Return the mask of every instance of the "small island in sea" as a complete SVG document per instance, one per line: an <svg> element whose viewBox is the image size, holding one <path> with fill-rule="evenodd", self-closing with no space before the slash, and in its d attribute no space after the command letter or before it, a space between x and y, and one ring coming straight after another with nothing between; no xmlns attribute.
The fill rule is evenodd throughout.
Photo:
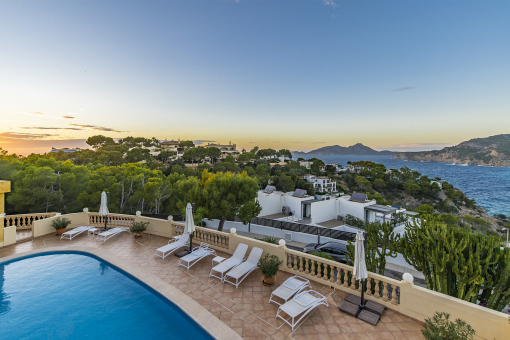
<svg viewBox="0 0 510 340"><path fill-rule="evenodd" d="M403 152L394 154L392 158L401 159L405 159L409 161L417 161L440 162L473 165L491 166L500 167L510 167L510 134L501 134L484 138L476 138L461 143L455 146L443 148L442 150L438 150L417 152Z"/></svg>

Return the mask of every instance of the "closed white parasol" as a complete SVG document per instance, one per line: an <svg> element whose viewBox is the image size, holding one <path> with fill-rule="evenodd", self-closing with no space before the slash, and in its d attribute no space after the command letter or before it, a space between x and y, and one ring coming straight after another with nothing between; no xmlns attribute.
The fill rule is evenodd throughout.
<svg viewBox="0 0 510 340"><path fill-rule="evenodd" d="M184 233L186 233L190 235L190 253L192 250L192 239L195 228L193 213L193 208L191 204L187 202L186 211L185 224Z"/></svg>
<svg viewBox="0 0 510 340"><path fill-rule="evenodd" d="M107 216L109 212L108 210L107 203L107 195L105 191L104 190L101 194L101 201L99 211L99 215L104 217L105 225L104 229L106 230L107 222L108 222L108 218Z"/></svg>
<svg viewBox="0 0 510 340"><path fill-rule="evenodd" d="M357 281L361 280L360 284L362 285L361 301L361 305L360 307L364 308L364 295L366 283L366 279L368 278L368 274L366 266L365 255L365 248L364 237L362 232L358 232L356 236L355 249L355 257L353 275Z"/></svg>

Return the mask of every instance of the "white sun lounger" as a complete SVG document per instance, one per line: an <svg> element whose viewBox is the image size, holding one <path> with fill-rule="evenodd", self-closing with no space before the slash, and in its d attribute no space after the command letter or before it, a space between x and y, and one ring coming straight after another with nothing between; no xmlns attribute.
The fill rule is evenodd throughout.
<svg viewBox="0 0 510 340"><path fill-rule="evenodd" d="M161 247L156 250L154 255L162 258L163 259L178 249L187 246L189 246L189 234L186 233L179 236L178 238L170 240L167 245Z"/></svg>
<svg viewBox="0 0 510 340"><path fill-rule="evenodd" d="M210 255L212 255L216 256L216 253L214 249L209 248L209 244L205 243L202 242L200 246L193 249L191 253L180 258L178 265L179 266L183 266L187 268L187 270L202 259Z"/></svg>
<svg viewBox="0 0 510 340"><path fill-rule="evenodd" d="M254 246L247 260L241 264L237 266L227 273L224 277L223 282L227 282L235 285L238 289L239 284L253 271L257 268L257 265L262 255L263 251L262 249ZM231 280L233 281L229 281L229 277Z"/></svg>
<svg viewBox="0 0 510 340"><path fill-rule="evenodd" d="M231 269L239 265L244 261L244 257L248 249L248 244L240 243L237 247L232 257L223 261L216 266L212 268L210 273L210 277L212 276L218 278L223 281L225 273ZM219 276L216 275L212 272L218 272Z"/></svg>
<svg viewBox="0 0 510 340"><path fill-rule="evenodd" d="M73 229L62 234L61 236L61 240L63 239L67 239L71 241L72 239L80 234L89 230L90 229L95 228L92 226L81 226Z"/></svg>
<svg viewBox="0 0 510 340"><path fill-rule="evenodd" d="M282 303L277 302L273 297L277 297L287 302L291 297L300 292L305 288L308 287L311 289L310 281L306 279L299 276L293 276L288 279L281 285L277 289L273 291L270 297L269 302L273 302L279 305Z"/></svg>
<svg viewBox="0 0 510 340"><path fill-rule="evenodd" d="M112 237L120 233L125 231L130 232L129 229L130 228L122 227L117 227L98 234L96 238L96 240L105 242Z"/></svg>
<svg viewBox="0 0 510 340"><path fill-rule="evenodd" d="M297 324L309 313L313 310L320 305L324 305L329 307L326 297L313 290L307 290L309 291L302 292L297 295L292 299L284 304L280 306L277 312L276 318L280 318L290 326L291 326L293 332ZM290 317L289 321L283 316L281 315L282 311Z"/></svg>

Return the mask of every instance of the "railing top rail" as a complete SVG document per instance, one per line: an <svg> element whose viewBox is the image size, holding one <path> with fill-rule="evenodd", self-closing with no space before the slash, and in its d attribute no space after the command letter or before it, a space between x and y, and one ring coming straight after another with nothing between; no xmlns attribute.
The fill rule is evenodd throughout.
<svg viewBox="0 0 510 340"><path fill-rule="evenodd" d="M108 216L111 217L120 217L133 218L134 220L135 216L133 215L123 214L113 213L109 213ZM92 216L102 216L97 212L90 212L89 215Z"/></svg>
<svg viewBox="0 0 510 340"><path fill-rule="evenodd" d="M286 253L289 254L295 255L312 259L318 259L315 261L328 265L337 267L343 269L345 269L352 272L354 269L354 267L338 262L331 260L326 259L312 255L286 248ZM397 285L401 285L401 282L397 280L371 272L368 272L369 277L389 283Z"/></svg>
<svg viewBox="0 0 510 340"><path fill-rule="evenodd" d="M33 217L42 216L56 216L57 213L51 212L53 213L30 213L24 214L8 215L4 216L5 218L20 217L30 217L35 216Z"/></svg>
<svg viewBox="0 0 510 340"><path fill-rule="evenodd" d="M214 229L205 228L205 227L196 226L196 230L204 231L205 232L209 232L215 234L221 235L223 236L227 236L231 234L222 231L218 231ZM183 224L184 226L184 223Z"/></svg>

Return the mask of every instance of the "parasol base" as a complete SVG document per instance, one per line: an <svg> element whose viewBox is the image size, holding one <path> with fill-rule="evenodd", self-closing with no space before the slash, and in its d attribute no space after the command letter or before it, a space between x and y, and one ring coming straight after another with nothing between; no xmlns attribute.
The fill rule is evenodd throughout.
<svg viewBox="0 0 510 340"><path fill-rule="evenodd" d="M184 249L186 250L181 250L177 252L176 252L173 254L177 257L182 257L189 254L190 253L188 249Z"/></svg>

